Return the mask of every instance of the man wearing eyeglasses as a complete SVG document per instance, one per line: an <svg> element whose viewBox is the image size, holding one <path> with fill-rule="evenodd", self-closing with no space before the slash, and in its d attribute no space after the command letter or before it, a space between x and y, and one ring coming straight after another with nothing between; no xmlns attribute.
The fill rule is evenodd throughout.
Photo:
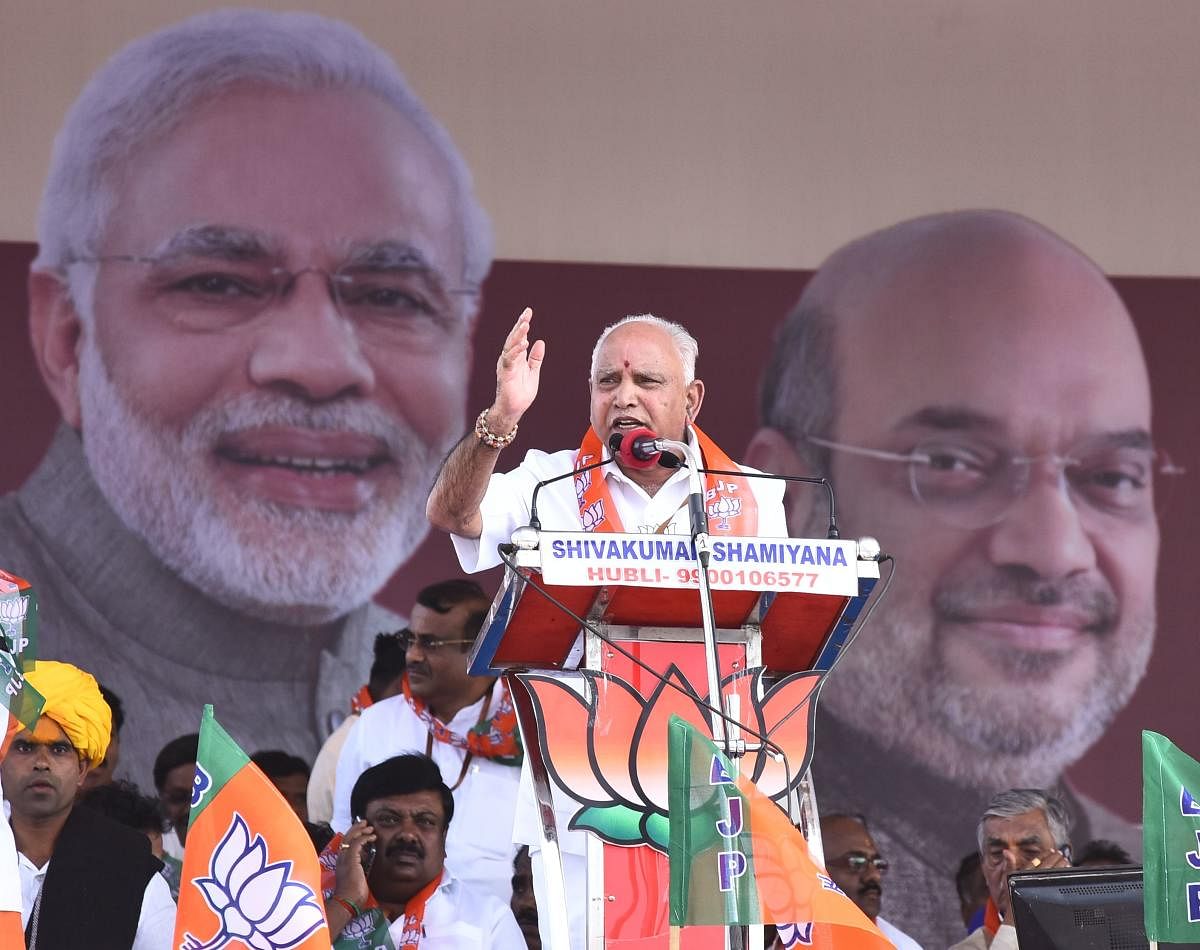
<svg viewBox="0 0 1200 950"><path fill-rule="evenodd" d="M511 897L514 816L516 810L521 754L514 709L504 686L494 678L468 674L468 651L486 617L491 601L477 583L460 578L432 585L419 592L408 627L401 635L408 649L401 693L368 706L350 729L337 763L332 827L343 833L361 816L352 814L351 793L359 776L367 769L400 753L417 751L429 756L439 767L454 796L456 818L447 838L447 858L457 877L479 891L490 892L507 904Z"/></svg>
<svg viewBox="0 0 1200 950"><path fill-rule="evenodd" d="M844 535L873 534L896 559L895 584L822 692L813 770L822 807L847 810L872 789L872 832L893 863L889 887L896 922L926 946L948 946L962 934L951 876L969 845L969 831L995 787L1055 785L1127 702L1146 668L1155 628L1154 587L1159 538L1154 484L1171 470L1153 442L1148 375L1131 319L1109 281L1080 251L1033 221L1005 212L969 211L918 218L866 236L835 252L813 277L784 326L763 386L764 422L747 459L763 469L831 476ZM1078 793L1067 791L1085 838L1108 837L1138 849L1137 830ZM798 536L817 529L827 516L815 494L793 496L788 522Z"/></svg>
<svg viewBox="0 0 1200 950"><path fill-rule="evenodd" d="M313 15L225 9L204 14L130 44L95 75L71 110L56 142L40 213L39 250L29 281L33 351L64 420L41 466L17 494L0 501L0 561L33 581L41 600L41 652L81 661L139 710L140 735L123 749L126 773L145 781L154 751L174 735L193 730L203 703L215 703L229 729L248 747L285 747L310 761L361 683L373 635L400 622L369 601L427 534L423 501L438 464L462 430L478 287L490 265L490 237L461 156L385 54L346 24Z"/></svg>
<svg viewBox="0 0 1200 950"><path fill-rule="evenodd" d="M900 950L920 950L919 944L880 915L883 892L883 879L889 867L888 861L882 857L861 816L831 813L820 816L821 838L825 856L825 868L835 883L883 933Z"/></svg>
<svg viewBox="0 0 1200 950"><path fill-rule="evenodd" d="M1010 874L1019 871L1048 870L1070 866L1071 847L1068 835L1071 825L1071 812L1062 800L1039 789L1021 789L999 792L988 804L977 826L977 839L983 873L988 886L989 898L983 925L954 945L953 950L1014 950L1019 945L1011 914L1008 880Z"/></svg>

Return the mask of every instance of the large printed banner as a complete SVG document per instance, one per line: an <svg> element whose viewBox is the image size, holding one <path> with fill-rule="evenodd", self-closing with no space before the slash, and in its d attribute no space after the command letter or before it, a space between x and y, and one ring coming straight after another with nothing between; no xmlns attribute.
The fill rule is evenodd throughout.
<svg viewBox="0 0 1200 950"><path fill-rule="evenodd" d="M1200 748L1200 723L1190 714L1195 676L1195 579L1193 539L1200 527L1200 500L1195 488L1200 466L1195 408L1200 402L1199 280L1138 278L1114 281L1132 314L1149 369L1155 444L1167 450L1177 474L1171 495L1159 498L1157 567L1152 546L1102 551L1088 570L1108 576L1110 592L1086 605L1105 621L1074 635L1095 648L1088 663L1058 671L1042 665L1019 672L1030 684L1021 704L1036 725L1041 703L1071 702L1076 690L1123 698L1121 689L1107 682L1135 678L1137 663L1127 657L1158 630L1146 675L1101 739L1084 753L1059 753L1077 760L1066 774L1077 789L1135 822L1139 813L1139 731L1145 727L1169 734L1184 748ZM548 342L539 398L521 422L518 438L501 456L501 469L515 467L528 449L554 450L578 445L588 419L587 369L592 345L603 326L627 314L650 311L686 324L701 343L698 373L708 386L702 410L704 429L735 458L741 458L760 426L758 383L772 353L774 333L810 276L800 272L698 269L501 261L488 279L474 341L474 365L467 386L463 427L493 398L495 357L515 317L526 304L534 307L534 335ZM872 633L908 650L907 665L882 664L880 684L906 697L924 697L951 676L988 678L988 665L954 667L953 642L926 650L905 642L897 610L948 611L954 604L935 588L938 578L959 576L968 560L990 550L988 536L922 522L900 537L885 522L894 506L913 504L903 477L885 468L878 475L878 489L896 500L863 519L852 509L864 499L845 486L838 497L844 537L875 534L886 551L902 548L888 601L882 602L856 649L867 646ZM7 317L0 325L0 490L16 490L39 464L55 431L58 415L42 384L27 338L25 283L32 245L0 244L0 302ZM956 859L973 848L974 797L954 821L959 830L938 856L950 918L941 929L920 930L931 913L916 902L907 920L903 908L938 891L939 885L922 879L907 892L901 838L881 839L893 864L884 912L931 946L948 941L959 928L951 876ZM447 537L433 532L378 595L381 602L403 615L421 586L461 574ZM898 787L869 760L854 763L854 744L841 747L842 761L862 770L860 809L891 803ZM949 378L945 362L920 364L906 358L898 339L889 392L898 399L908 381ZM176 728L162 722L161 707L148 690L125 697L132 727L190 732L194 718ZM255 692L232 653L213 668L229 670L228 702ZM1157 590L1157 619L1128 617L1134 589ZM114 595L136 604L141 577L105 578ZM42 656L54 656L54 619L42 605ZM251 654L286 648L265 634L263 641L245 637L239 647ZM259 748L254 734L231 718L227 727L244 748ZM933 577L934 602L913 604L908 592ZM1016 676L1007 649L997 646L992 662L1008 676ZM1044 415L1044 394L1030 394L1023 412ZM869 710L883 693L862 687L855 700ZM129 762L148 763L157 749L131 750ZM950 697L936 714L952 717L963 701ZM0 564L0 568L28 577L26 564ZM1007 628L996 632L1000 645L1021 634ZM954 539L956 550L932 546L933 538ZM994 371L1004 375L1014 369L997 356ZM129 777L149 786L148 766ZM932 806L924 796L913 803L918 814ZM908 840L916 856L928 851L923 842ZM171 620L155 634L167 639L176 619ZM1033 535L1054 525L1024 525ZM1118 622L1132 640L1114 637ZM350 695L328 700L340 710ZM790 534L804 534L804 525L789 525ZM174 693L190 684L165 682ZM482 579L486 587L499 581L495 573ZM363 651L359 683L370 659ZM281 715L281 709L262 708L264 716ZM1055 359L1069 360L1067 343ZM115 653L104 662L127 662Z"/></svg>

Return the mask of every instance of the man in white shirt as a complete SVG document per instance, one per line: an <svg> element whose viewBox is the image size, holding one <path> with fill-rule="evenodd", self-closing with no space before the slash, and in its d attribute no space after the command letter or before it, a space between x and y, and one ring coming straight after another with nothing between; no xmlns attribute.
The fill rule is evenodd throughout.
<svg viewBox="0 0 1200 950"><path fill-rule="evenodd" d="M533 489L538 483L599 462L610 453L613 437L623 442L635 429L698 446L707 469L753 472L732 462L695 424L705 393L704 383L694 375L699 345L684 327L648 314L628 317L606 328L595 345L589 377L590 424L578 449L548 453L531 450L517 470L494 474L500 451L516 437L517 425L537 395L545 342L528 339L532 312L526 308L510 331L497 363L496 399L447 458L429 497L427 512L431 524L450 533L463 569L473 573L499 564L497 545L508 542L514 529L531 522ZM622 450L607 464L547 486L537 497L539 520L547 529L688 534L691 528L688 501L691 488L686 470L639 462ZM782 481L709 475L705 501L712 534L786 536ZM560 797L557 804L560 847L563 851L572 947L582 948L586 886L583 833L565 831L573 807ZM518 813L518 840L530 845L539 904L548 909L536 831L532 796L525 795Z"/></svg>
<svg viewBox="0 0 1200 950"><path fill-rule="evenodd" d="M1039 789L1011 789L998 794L990 801L976 829L982 867L990 897L984 925L953 946L950 950L1016 950L1018 944L1016 931L1012 921L1008 880L1010 873L1035 869L1046 870L1070 866L1070 844L1068 834L1071 822L1070 812L1062 800Z"/></svg>
<svg viewBox="0 0 1200 950"><path fill-rule="evenodd" d="M825 865L829 875L839 887L899 950L921 950L920 944L880 916L883 892L883 880L888 868L888 860L881 856L862 816L843 814L827 814L820 818L821 837L825 855Z"/></svg>
<svg viewBox="0 0 1200 950"><path fill-rule="evenodd" d="M508 336L498 362L496 401L477 418L475 429L457 445L440 471L426 507L430 523L451 533L462 567L470 573L498 565L497 543L507 542L513 529L529 522L531 496L536 483L602 460L613 436L644 428L666 439L700 443L708 469L735 467L694 425L705 395L704 383L694 375L699 345L683 327L647 314L625 318L605 330L594 348L590 378L590 425L579 451L529 452L520 468L504 474L493 474L502 449L514 439L519 421L536 397L545 342L528 342L532 311L526 308ZM687 534L689 482L686 471L653 464L641 467L620 452L613 461L576 479L567 479L547 487L538 497L540 521L557 530L615 530ZM710 485L710 517L722 498L730 501L724 508L739 514L713 520L713 534L787 536L780 482L750 478L717 480Z"/></svg>
<svg viewBox="0 0 1200 950"><path fill-rule="evenodd" d="M408 628L402 634L406 647L406 668L400 693L366 708L349 732L337 763L332 827L343 833L362 815L351 808L351 791L365 769L403 752L422 752L436 763L453 792L458 817L447 840L451 866L459 878L478 891L490 892L507 905L511 895L512 862L515 850L512 840L519 776L520 749L514 713L505 688L493 678L467 674L467 651L489 608L489 599L477 583L459 579L433 584L418 593Z"/></svg>
<svg viewBox="0 0 1200 950"><path fill-rule="evenodd" d="M358 818L338 844L334 886L326 895L328 922L337 947L377 947L379 931L385 926L395 948L420 946L420 950L525 950L525 940L508 905L491 894L476 891L454 876L445 864L449 830L456 803L435 763L423 754L406 754L389 759L363 772L354 785L350 804Z"/></svg>
<svg viewBox="0 0 1200 950"><path fill-rule="evenodd" d="M75 808L75 796L89 770L104 759L111 732L111 712L91 675L69 664L41 660L25 681L44 697L43 711L34 728L18 731L0 765L0 773L17 850L22 902L22 923L30 950L40 947L58 950L164 950L171 946L176 911L166 882L158 872L163 864L151 854L149 838L87 808Z"/></svg>

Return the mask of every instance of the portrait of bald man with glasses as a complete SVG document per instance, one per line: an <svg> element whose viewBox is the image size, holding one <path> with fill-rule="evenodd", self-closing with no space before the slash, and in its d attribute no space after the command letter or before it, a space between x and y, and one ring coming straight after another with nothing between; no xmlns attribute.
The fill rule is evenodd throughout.
<svg viewBox="0 0 1200 950"><path fill-rule="evenodd" d="M73 105L56 140L39 217L39 249L30 274L31 334L38 367L64 420L39 468L18 492L0 500L0 565L30 580L41 599L41 653L80 662L123 697L139 727L122 755L126 774L146 782L154 751L175 735L194 730L203 703L214 703L228 729L248 747L285 749L310 761L364 679L374 636L402 622L370 600L426 537L425 498L440 461L462 432L479 287L491 266L491 234L460 153L385 53L345 23L314 15L224 9L195 17L130 43L96 73Z"/></svg>
<svg viewBox="0 0 1200 950"><path fill-rule="evenodd" d="M925 946L947 946L962 936L952 877L979 813L996 788L1056 785L1126 703L1146 670L1155 632L1155 579L1159 542L1156 496L1177 470L1153 440L1148 374L1132 320L1108 279L1081 252L1034 221L1000 211L965 211L913 219L863 237L836 251L817 271L782 327L762 391L763 427L753 440L748 463L772 471L828 475L834 483L843 535L873 534L896 559L895 584L822 692L813 772L820 807L841 810L869 802L874 836L891 860L889 917ZM1067 791L1083 839L1107 836L1140 850L1137 830L1079 793ZM794 534L821 533L828 515L814 494L795 494L788 519Z"/></svg>

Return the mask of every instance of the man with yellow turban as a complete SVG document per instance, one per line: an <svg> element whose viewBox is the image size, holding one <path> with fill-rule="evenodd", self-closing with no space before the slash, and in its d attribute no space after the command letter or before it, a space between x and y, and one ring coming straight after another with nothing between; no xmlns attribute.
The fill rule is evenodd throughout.
<svg viewBox="0 0 1200 950"><path fill-rule="evenodd" d="M172 942L175 909L166 881L158 872L162 863L151 855L148 838L84 807L74 808L76 793L90 769L104 759L111 733L111 712L93 676L70 664L40 660L25 680L46 699L35 728L17 732L0 764L0 781L11 810L10 821L17 848L22 897L22 920L28 950L166 950Z"/></svg>

